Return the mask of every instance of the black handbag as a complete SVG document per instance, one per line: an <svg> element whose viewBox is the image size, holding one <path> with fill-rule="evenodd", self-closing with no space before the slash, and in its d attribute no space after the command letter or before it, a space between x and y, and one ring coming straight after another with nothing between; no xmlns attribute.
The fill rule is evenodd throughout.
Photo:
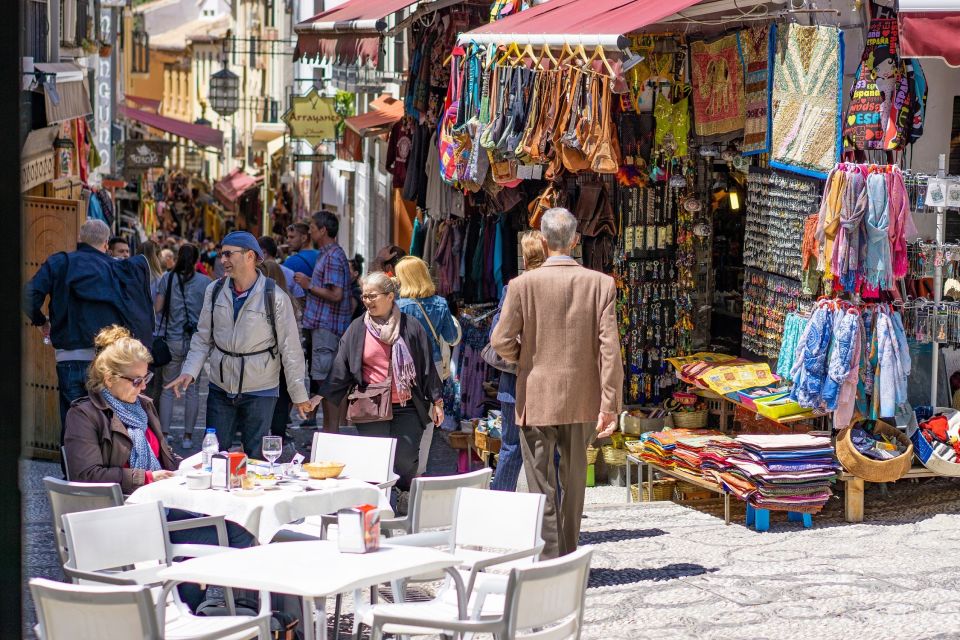
<svg viewBox="0 0 960 640"><path fill-rule="evenodd" d="M172 291L172 281L175 274L169 273L168 280L160 324L163 329L162 335L155 335L150 349L153 362L152 365L156 368L164 367L172 361L172 354L167 343L166 338L170 307L170 298Z"/></svg>

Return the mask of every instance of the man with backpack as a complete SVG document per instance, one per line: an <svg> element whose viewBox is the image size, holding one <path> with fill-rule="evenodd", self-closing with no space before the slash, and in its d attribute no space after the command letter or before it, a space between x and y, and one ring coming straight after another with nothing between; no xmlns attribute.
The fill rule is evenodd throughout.
<svg viewBox="0 0 960 640"><path fill-rule="evenodd" d="M177 396L198 378L205 362L210 358L210 384L207 403L206 424L216 428L221 450L230 449L235 432L240 431L244 451L250 456L259 457L262 437L268 433L279 390L281 366L285 374L288 393L302 415L312 409L305 382L305 363L292 303L285 292L277 288L274 281L260 274L256 267L264 257L256 238L251 233L235 231L224 237L219 255L226 276L211 283L206 289L203 308L179 377L167 385Z"/></svg>

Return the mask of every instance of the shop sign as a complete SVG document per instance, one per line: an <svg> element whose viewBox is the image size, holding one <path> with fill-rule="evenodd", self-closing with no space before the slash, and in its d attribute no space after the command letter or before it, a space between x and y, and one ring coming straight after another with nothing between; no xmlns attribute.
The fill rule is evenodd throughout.
<svg viewBox="0 0 960 640"><path fill-rule="evenodd" d="M26 191L38 185L55 178L55 168L56 166L55 155L52 149L44 153L22 161L21 166L21 191Z"/></svg>
<svg viewBox="0 0 960 640"><path fill-rule="evenodd" d="M95 171L105 174L112 173L115 163L113 152L111 135L114 118L113 108L114 90L114 53L107 57L95 57L95 114L94 123L95 133L94 142L101 160L101 166ZM101 4L100 21L101 33L114 33L114 10L109 5Z"/></svg>
<svg viewBox="0 0 960 640"><path fill-rule="evenodd" d="M169 141L128 140L124 144L124 172L134 172L164 166L167 155L174 143Z"/></svg>
<svg viewBox="0 0 960 640"><path fill-rule="evenodd" d="M294 97L290 108L281 118L287 125L293 138L299 138L305 140L314 146L325 140L332 140L336 138L336 127L341 119L334 109L335 99L321 97L314 87L304 96Z"/></svg>

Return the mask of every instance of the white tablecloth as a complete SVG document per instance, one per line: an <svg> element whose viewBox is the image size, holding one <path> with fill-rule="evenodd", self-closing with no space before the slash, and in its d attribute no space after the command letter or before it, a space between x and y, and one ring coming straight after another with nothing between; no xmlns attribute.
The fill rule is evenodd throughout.
<svg viewBox="0 0 960 640"><path fill-rule="evenodd" d="M267 544L283 525L308 515L328 513L362 504L378 504L380 493L373 485L357 480L344 479L322 483L330 488L301 492L284 489L266 490L257 495L246 495L218 490L190 490L185 485L185 478L179 476L142 486L127 498L127 502L132 504L159 501L166 507L180 509L207 515L220 515L244 528L256 537L261 544Z"/></svg>

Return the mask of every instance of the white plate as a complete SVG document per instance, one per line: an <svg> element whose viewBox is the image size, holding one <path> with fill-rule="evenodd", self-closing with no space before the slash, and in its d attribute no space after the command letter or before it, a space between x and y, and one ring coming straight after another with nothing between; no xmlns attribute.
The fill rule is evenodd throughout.
<svg viewBox="0 0 960 640"><path fill-rule="evenodd" d="M272 488L276 486L279 481L279 478L274 478L272 479L258 479L255 481L258 486L264 488Z"/></svg>

